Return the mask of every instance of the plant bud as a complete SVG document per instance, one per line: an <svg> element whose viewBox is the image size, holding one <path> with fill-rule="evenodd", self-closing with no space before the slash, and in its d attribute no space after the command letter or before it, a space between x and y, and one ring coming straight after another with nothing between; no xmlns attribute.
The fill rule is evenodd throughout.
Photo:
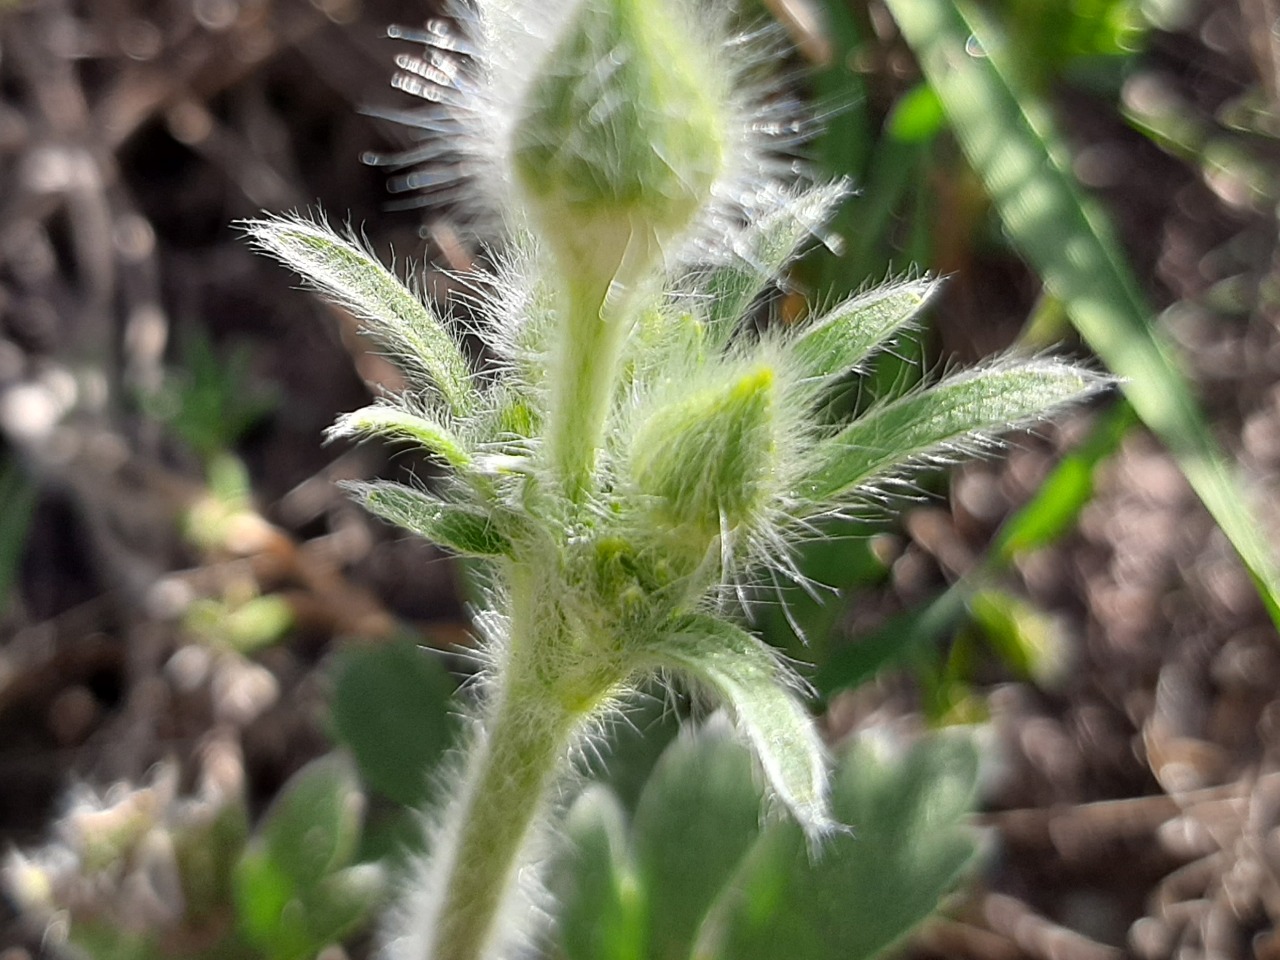
<svg viewBox="0 0 1280 960"><path fill-rule="evenodd" d="M722 92L711 54L668 0L585 0L531 85L514 133L513 154L516 175L566 274L603 290L615 281L629 285L644 278L665 246L682 234L707 200L724 166L727 127Z"/></svg>
<svg viewBox="0 0 1280 960"><path fill-rule="evenodd" d="M777 451L777 390L775 370L760 363L726 384L707 387L657 410L636 432L632 456L633 477L640 492L655 499L659 515L656 526L675 525L676 539L703 552L717 534L746 525L760 516L772 495Z"/></svg>

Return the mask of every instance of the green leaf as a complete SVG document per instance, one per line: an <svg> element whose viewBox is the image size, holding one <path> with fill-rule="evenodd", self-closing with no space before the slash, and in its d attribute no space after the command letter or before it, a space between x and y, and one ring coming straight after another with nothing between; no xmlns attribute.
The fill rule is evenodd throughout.
<svg viewBox="0 0 1280 960"><path fill-rule="evenodd" d="M391 643L347 649L341 653L333 681L332 718L336 735L353 754L366 783L381 794L401 804L422 808L427 798L430 774L457 735L457 719L450 711L453 683L439 660L410 641L402 640Z"/></svg>
<svg viewBox="0 0 1280 960"><path fill-rule="evenodd" d="M190 813L172 832L174 850L180 873L188 921L196 925L207 922L225 910L227 904L232 901L235 869L248 837L248 814L243 798L238 797L200 803L189 806Z"/></svg>
<svg viewBox="0 0 1280 960"><path fill-rule="evenodd" d="M291 777L272 805L254 839L254 844L261 844L266 854L292 882L302 889L312 886L328 873L346 865L352 857L359 841L365 801L351 760L336 752L310 762Z"/></svg>
<svg viewBox="0 0 1280 960"><path fill-rule="evenodd" d="M555 865L552 883L559 905L556 929L566 960L643 960L647 956L644 895L628 845L624 812L614 794L602 785L588 787L574 803L564 825L566 852Z"/></svg>
<svg viewBox="0 0 1280 960"><path fill-rule="evenodd" d="M465 415L477 406L477 397L468 362L442 322L422 301L367 251L323 225L298 217L246 221L242 224L257 247L296 271L320 292L366 324L370 334L392 352L396 361L425 385L437 388L454 414Z"/></svg>
<svg viewBox="0 0 1280 960"><path fill-rule="evenodd" d="M933 912L972 862L978 849L975 834L964 822L972 806L977 778L977 752L969 737L953 733L932 736L905 752L871 734L858 739L845 753L833 786L836 815L854 829L831 838L814 858L798 828L788 822L771 825L708 920L692 956L702 960L869 960L903 939Z"/></svg>
<svg viewBox="0 0 1280 960"><path fill-rule="evenodd" d="M811 835L818 835L831 826L826 796L827 780L824 751L813 723L794 688L797 681L787 675L774 652L761 641L735 625L711 616L691 615L675 625L670 633L648 651L655 664L672 670L710 690L730 709L759 761L773 791Z"/></svg>
<svg viewBox="0 0 1280 960"><path fill-rule="evenodd" d="M825 443L826 458L806 484L805 494L816 503L856 493L879 478L895 475L907 466L988 445L992 435L1042 419L1061 406L1082 399L1104 387L1109 381L1080 368L1047 359L990 366L964 372L929 388L872 408Z"/></svg>
<svg viewBox="0 0 1280 960"><path fill-rule="evenodd" d="M490 557L508 555L512 545L485 514L444 501L426 492L393 482L343 484L365 508L378 517L416 533L423 537L464 556Z"/></svg>
<svg viewBox="0 0 1280 960"><path fill-rule="evenodd" d="M637 805L633 831L638 874L648 897L648 960L683 960L689 956L689 950L706 913L759 835L761 797L753 781L751 753L728 734L727 725L710 724L678 738L663 754Z"/></svg>
<svg viewBox="0 0 1280 960"><path fill-rule="evenodd" d="M372 900L358 896L359 890L372 890L370 867L351 875L351 880L340 880L359 843L365 803L351 761L339 754L331 754L308 763L285 784L238 863L233 878L238 921L243 933L272 960L306 960L328 943L336 923L345 930L350 927L354 902L362 901L367 909Z"/></svg>
<svg viewBox="0 0 1280 960"><path fill-rule="evenodd" d="M253 850L241 860L236 875L236 906L241 932L268 960L312 960L322 949L354 931L365 922L386 893L385 874L377 865L365 864L347 868L316 879L313 886L302 890L281 870L280 865L265 850Z"/></svg>
<svg viewBox="0 0 1280 960"><path fill-rule="evenodd" d="M345 437L367 437L380 436L388 439L413 442L457 469L465 469L471 465L471 457L457 436L445 426L409 411L385 404L374 404L340 416L327 433L330 438Z"/></svg>
<svg viewBox="0 0 1280 960"><path fill-rule="evenodd" d="M845 645L823 663L813 681L820 695L828 698L838 690L855 688L872 679L883 670L921 657L945 634L951 631L962 621L972 586L970 580L961 580L930 602L892 617L880 628Z"/></svg>
<svg viewBox="0 0 1280 960"><path fill-rule="evenodd" d="M335 943L358 929L385 897L388 887L385 871L378 864L358 864L336 872L324 878L305 902L305 916L309 938L316 948Z"/></svg>
<svg viewBox="0 0 1280 960"><path fill-rule="evenodd" d="M927 279L882 286L845 301L803 328L790 347L800 361L805 375L813 377L832 377L848 373L905 327L920 311L938 284Z"/></svg>
<svg viewBox="0 0 1280 960"><path fill-rule="evenodd" d="M245 433L276 406L278 401L275 390L255 382L251 368L251 351L245 343L238 344L229 350L216 350L207 331L200 326L185 328L179 343L178 365L159 387L140 398L147 411L165 422L205 462L226 453Z"/></svg>
<svg viewBox="0 0 1280 960"><path fill-rule="evenodd" d="M237 920L244 937L271 960L305 960L309 953L323 945L313 943L307 932L303 905L295 883L275 860L261 847L255 847L244 855L237 866L234 885Z"/></svg>
<svg viewBox="0 0 1280 960"><path fill-rule="evenodd" d="M1125 394L1144 422L1168 445L1190 483L1242 557L1273 620L1280 626L1280 571L1234 473L1221 454L1164 337L1149 326L1150 310L1102 212L1087 199L1071 173L1069 159L1042 103L1011 80L997 36L966 6L954 0L888 0L888 5L940 98L964 153L984 183L1015 245L1037 270L1052 294L1066 303L1072 322L1105 363L1124 379ZM971 57L965 45L976 43L987 55Z"/></svg>
<svg viewBox="0 0 1280 960"><path fill-rule="evenodd" d="M713 270L705 280L706 302L707 343L712 350L727 343L754 300L776 281L783 268L808 238L816 234L833 212L847 190L842 182L833 182L796 192L792 198L747 227L735 243L733 262Z"/></svg>

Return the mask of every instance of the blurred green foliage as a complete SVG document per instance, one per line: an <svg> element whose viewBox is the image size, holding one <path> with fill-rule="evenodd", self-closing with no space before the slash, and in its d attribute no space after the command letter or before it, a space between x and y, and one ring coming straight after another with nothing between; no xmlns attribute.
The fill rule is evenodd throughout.
<svg viewBox="0 0 1280 960"><path fill-rule="evenodd" d="M253 352L244 344L220 352L202 328L196 327L186 333L182 341L178 361L168 372L167 378L159 390L142 398L143 408L163 423L206 464L233 449L236 442L275 408L279 399L275 390L262 384L252 373Z"/></svg>
<svg viewBox="0 0 1280 960"><path fill-rule="evenodd" d="M898 942L927 917L973 862L979 847L976 831L966 825L977 783L977 751L971 738L958 732L928 737L909 747L875 731L844 745L833 786L835 814L854 829L828 840L820 850L809 849L797 825L780 817L759 821L760 796L747 749L727 734L727 725L714 722L678 737L660 758L631 818L607 787L590 787L571 808L566 829L570 843L556 866L553 886L564 904L557 935L563 960L704 960L790 957L796 960L868 960Z"/></svg>

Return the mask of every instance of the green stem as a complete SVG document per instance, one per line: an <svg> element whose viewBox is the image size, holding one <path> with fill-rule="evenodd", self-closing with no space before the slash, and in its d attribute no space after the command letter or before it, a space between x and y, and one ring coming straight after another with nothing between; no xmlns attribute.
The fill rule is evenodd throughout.
<svg viewBox="0 0 1280 960"><path fill-rule="evenodd" d="M480 960L494 939L495 923L534 824L545 817L546 795L570 752L569 747L622 677L581 655L560 613L553 575L531 563L515 563L506 568L511 614L509 645L499 671L497 698L485 720L485 735L477 741L468 772L464 806L454 828L459 832L430 957L434 960Z"/></svg>
<svg viewBox="0 0 1280 960"><path fill-rule="evenodd" d="M493 937L496 917L511 883L520 852L535 821L542 811L545 794L575 723L573 717L544 703L530 703L515 690L506 691L489 725L488 736L480 742L481 756L472 759L476 763L441 913L431 956L440 960L480 960Z"/></svg>
<svg viewBox="0 0 1280 960"><path fill-rule="evenodd" d="M575 283L563 299L567 315L560 325L560 339L554 360L547 440L553 466L561 477L566 495L573 503L580 503L591 489L596 456L613 396L617 366L627 330L625 310L611 309L606 299L607 289L602 290L583 283Z"/></svg>

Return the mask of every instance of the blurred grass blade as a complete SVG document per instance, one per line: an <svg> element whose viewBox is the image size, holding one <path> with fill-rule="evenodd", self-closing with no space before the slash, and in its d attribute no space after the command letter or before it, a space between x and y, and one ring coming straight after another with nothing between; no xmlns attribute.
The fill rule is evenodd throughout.
<svg viewBox="0 0 1280 960"><path fill-rule="evenodd" d="M962 579L930 602L889 618L879 629L843 647L824 662L814 678L814 686L823 698L827 699L840 690L855 688L872 679L883 670L903 664L926 655L941 636L954 630L965 616L965 605L973 588L972 581Z"/></svg>
<svg viewBox="0 0 1280 960"><path fill-rule="evenodd" d="M1112 455L1136 420L1132 407L1123 400L1102 416L1081 446L1063 458L1040 487L1036 495L1005 522L984 561L931 601L889 619L881 628L846 645L822 662L813 682L820 695L827 698L839 690L857 687L887 668L927 658L940 639L954 632L973 611L971 602L989 580L989 574L1005 569L1017 555L1048 545L1074 527L1080 513L1093 495L1095 473L1099 465Z"/></svg>
<svg viewBox="0 0 1280 960"><path fill-rule="evenodd" d="M1097 468L1114 453L1136 420L1132 406L1122 400L1102 418L1082 444L1062 459L1041 485L1032 499L1009 518L1000 529L992 549L994 561L1003 566L1017 555L1052 543L1074 526L1082 510L1092 497Z"/></svg>
<svg viewBox="0 0 1280 960"><path fill-rule="evenodd" d="M1055 619L1034 604L1010 592L997 588L978 589L969 599L968 610L974 626L1001 660L1021 677L1035 683L1043 689L1053 688L1065 678L1069 655L1060 627Z"/></svg>
<svg viewBox="0 0 1280 960"><path fill-rule="evenodd" d="M1193 488L1241 555L1273 620L1280 626L1280 571L1248 508L1241 488L1217 447L1165 340L1147 323L1151 311L1121 253L1107 221L1074 180L1065 153L1040 101L1012 83L995 34L958 0L887 0L890 9L941 99L962 150L985 185L1016 247L1039 273L1052 294L1063 300L1078 331L1115 373L1126 378L1125 393L1140 417L1168 445Z"/></svg>

